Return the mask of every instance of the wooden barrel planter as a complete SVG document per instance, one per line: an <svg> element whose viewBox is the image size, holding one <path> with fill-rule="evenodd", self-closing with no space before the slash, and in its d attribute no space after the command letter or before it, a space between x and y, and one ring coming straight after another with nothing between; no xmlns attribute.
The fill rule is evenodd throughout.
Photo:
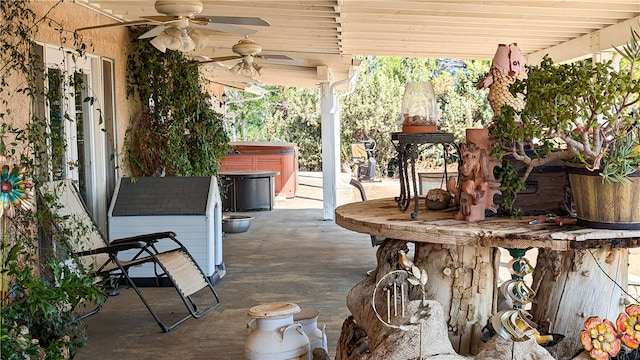
<svg viewBox="0 0 640 360"><path fill-rule="evenodd" d="M577 225L595 228L636 230L640 228L640 170L630 175L630 182L621 183L604 181L598 172L593 172L581 167L567 166L577 217Z"/></svg>

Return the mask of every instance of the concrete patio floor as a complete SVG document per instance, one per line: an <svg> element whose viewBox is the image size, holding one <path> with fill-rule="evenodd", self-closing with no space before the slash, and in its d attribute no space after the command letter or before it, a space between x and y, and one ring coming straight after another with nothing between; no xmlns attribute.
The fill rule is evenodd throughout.
<svg viewBox="0 0 640 360"><path fill-rule="evenodd" d="M86 320L89 339L87 346L81 349L75 358L79 360L164 359L244 359L243 349L247 334L247 312L252 306L272 302L294 302L302 307L319 310L318 326L326 328L330 358L334 359L336 346L343 322L350 314L346 306L346 297L349 290L366 276L366 271L375 267L375 249L371 245L369 236L343 229L333 222L323 220L321 179L319 174L301 173L297 198L276 201L274 210L246 213L255 216L248 233L225 234L223 245L227 275L215 287L221 298L221 305L201 319L190 319L169 333L162 332L133 290L126 290L117 296L109 298L101 311ZM172 288L142 288L161 317L185 313L185 309ZM396 196L400 188L393 180L376 183L364 183L369 199ZM359 193L345 183L338 191L338 204L360 201ZM640 274L640 265L638 251L633 250L630 268L631 274Z"/></svg>
<svg viewBox="0 0 640 360"><path fill-rule="evenodd" d="M89 339L87 346L81 349L75 358L80 360L113 359L244 359L244 345L247 335L247 311L253 306L273 302L293 302L304 308L319 310L318 326L326 326L329 354L333 358L342 323L350 314L346 306L346 297L348 290L365 277L367 271L375 266L375 249L371 245L369 236L342 229L333 222L323 220L321 179L316 173L300 177L300 189L296 198L276 201L274 210L250 212L255 218L246 233L225 234L223 241L224 260L227 270L226 276L215 287L221 299L221 305L201 319L190 319L169 333L162 332L133 290L125 290L119 295L108 299L103 309L97 314L86 319ZM144 292L161 317L172 317L173 313L185 314L185 308L172 288L142 288ZM361 201L355 189L347 184L338 190L339 203ZM393 192L399 191L394 185Z"/></svg>

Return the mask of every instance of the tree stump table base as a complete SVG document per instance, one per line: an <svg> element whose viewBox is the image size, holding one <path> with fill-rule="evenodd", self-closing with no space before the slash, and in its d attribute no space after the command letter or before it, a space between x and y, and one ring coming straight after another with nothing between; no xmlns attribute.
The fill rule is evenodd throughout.
<svg viewBox="0 0 640 360"><path fill-rule="evenodd" d="M496 352L503 351L505 341L493 340L486 344L481 343L482 330L489 320L488 315L494 312L496 303L494 281L499 260L492 249L420 243L416 245L414 264L429 274L427 306L429 315L422 326L416 324L406 325L406 331L386 326L377 317L372 306L372 294L377 283L387 274L399 268L399 251L409 252L406 241L387 239L377 251L378 266L373 274L356 285L347 295L347 305L353 315L345 321L337 348L336 360L374 359L401 360L425 358L450 359L465 359L467 354L478 354L478 359L510 359L515 348L508 347L508 353L496 358ZM421 302L421 294L415 289L408 293L409 300L404 318L395 319L395 324L407 324L411 315L417 312ZM523 345L527 353L537 353L536 359L554 359L545 349L536 344L534 339L533 344Z"/></svg>
<svg viewBox="0 0 640 360"><path fill-rule="evenodd" d="M388 198L346 204L336 208L336 224L350 230L416 244L414 263L428 272L427 298L442 303L449 340L458 354L478 354L486 348L478 339L486 320L494 314L497 295L496 286L499 261L495 255L498 248L523 250L537 248L540 254L533 274L534 282L531 287L536 293L532 307L533 322L550 327L541 329L564 336L564 340L551 349L561 359L569 358L583 350L579 338L585 319L591 316L615 320L628 301L620 289L627 289L628 248L640 246L640 230L617 230L593 229L575 225L575 219L564 219L562 227L550 222L535 223L536 218L512 219L501 217L490 217L478 222L454 221L452 209L441 211L420 211L415 219L398 210L395 199ZM377 274L356 285L348 295L347 304L356 322L367 334L369 349L375 349L381 340L377 338L383 326L376 317L371 307L371 298L376 282L390 271L398 269L397 251L408 247L394 242L379 249Z"/></svg>

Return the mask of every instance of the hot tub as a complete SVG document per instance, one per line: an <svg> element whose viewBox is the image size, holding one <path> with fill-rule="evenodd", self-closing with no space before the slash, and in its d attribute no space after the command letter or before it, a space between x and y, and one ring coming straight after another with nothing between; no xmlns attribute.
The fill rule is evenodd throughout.
<svg viewBox="0 0 640 360"><path fill-rule="evenodd" d="M277 142L254 142L239 141L230 143L232 150L222 159L221 166L221 172L225 173L229 172L258 171L276 171L279 173L274 176L274 186L275 196L282 198L294 198L297 192L298 158L298 151L297 144L293 143Z"/></svg>

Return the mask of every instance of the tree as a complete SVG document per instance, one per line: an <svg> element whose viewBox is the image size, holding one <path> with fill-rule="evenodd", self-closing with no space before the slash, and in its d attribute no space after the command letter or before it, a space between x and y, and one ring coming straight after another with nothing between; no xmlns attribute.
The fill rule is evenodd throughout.
<svg viewBox="0 0 640 360"><path fill-rule="evenodd" d="M304 88L278 87L275 92L280 96L274 97L270 117L266 119L262 133L266 135L264 140L271 141L281 141L297 143L299 150L299 166L300 170L317 171L321 170L322 164L321 143L321 114L318 89Z"/></svg>
<svg viewBox="0 0 640 360"><path fill-rule="evenodd" d="M356 90L352 95L342 98L341 141L342 163L348 163L350 152L350 144L363 140L372 140L376 142L377 146L374 156L378 164L386 164L395 154L390 135L391 132L399 131L400 104L402 100L404 79L406 75L401 71L407 67L402 63L403 58L385 57L367 57L362 61Z"/></svg>
<svg viewBox="0 0 640 360"><path fill-rule="evenodd" d="M476 83L486 75L490 64L486 61L478 61L472 60L466 62L465 68L457 68L443 74L436 81L436 92L439 93L438 89L442 89L441 104L441 110L440 120L442 125L441 130L453 133L459 141L463 140L465 135L464 132L465 128L484 127L488 126L492 118L493 114L486 98L488 92L476 90Z"/></svg>
<svg viewBox="0 0 640 360"><path fill-rule="evenodd" d="M489 69L489 61L463 61L452 59L434 59L368 56L362 59L357 85L353 94L341 98L341 156L343 165L349 164L350 144L363 140L373 140L378 144L374 156L379 164L378 175L386 173L386 164L397 154L392 144L390 133L400 131L400 109L406 81L432 81L440 104L439 122L441 130L454 133L458 142L464 141L464 129L468 127L482 127L490 122L492 114L484 92L476 90L475 85ZM247 140L296 142L299 146L300 158L300 169L320 172L322 163L321 154L321 124L319 104L319 90L278 87L267 87L272 93L262 101L240 103L238 107L228 108L228 114L237 120L241 118L247 121ZM441 153L435 150L426 157L441 159Z"/></svg>

